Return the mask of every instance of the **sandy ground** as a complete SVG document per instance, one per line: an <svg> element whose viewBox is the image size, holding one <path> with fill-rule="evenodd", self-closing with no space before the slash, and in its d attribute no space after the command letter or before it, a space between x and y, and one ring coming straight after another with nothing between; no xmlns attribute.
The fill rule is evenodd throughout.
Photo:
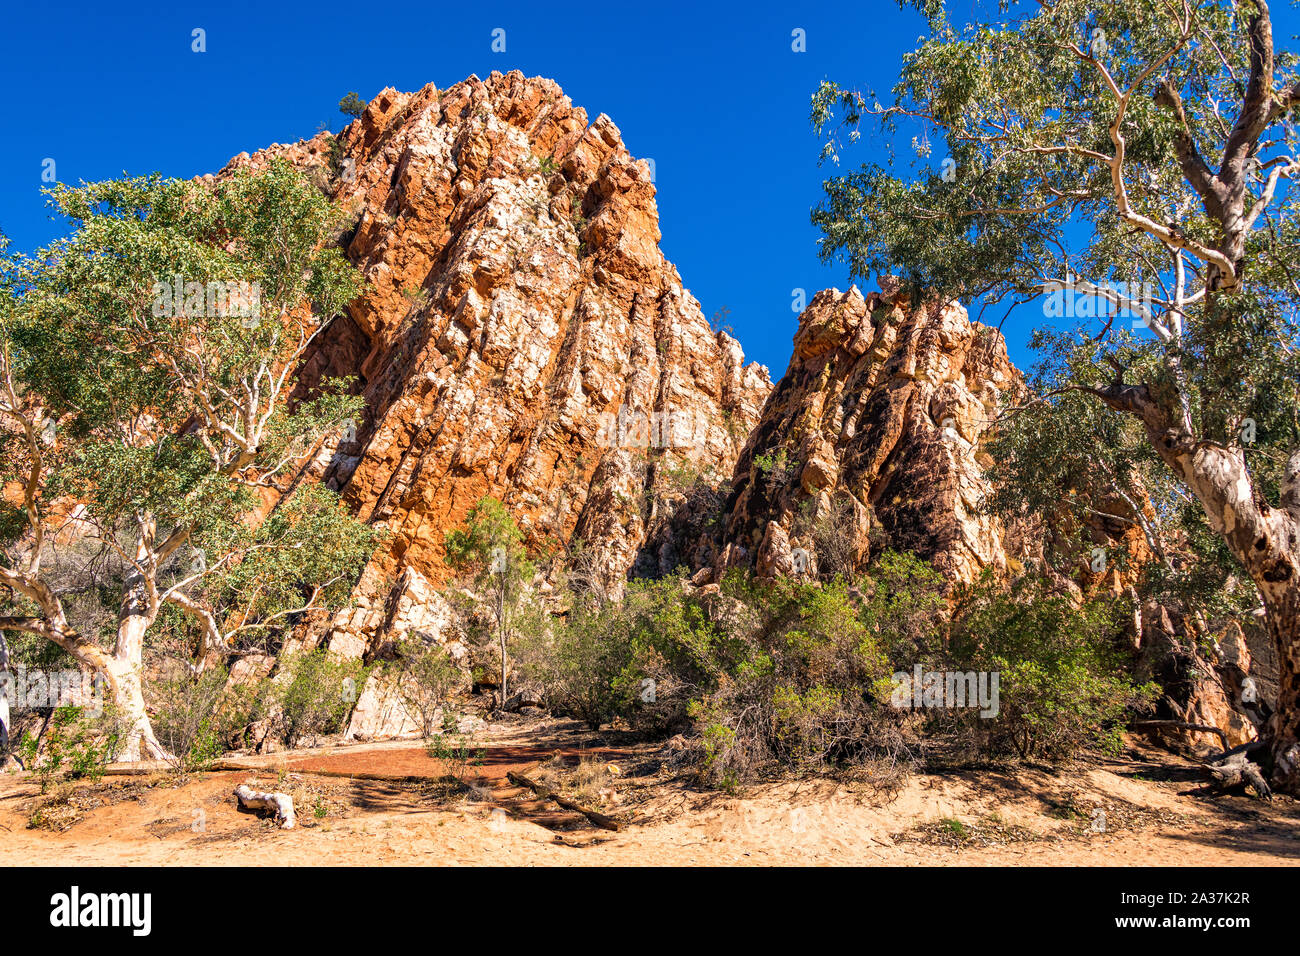
<svg viewBox="0 0 1300 956"><path fill-rule="evenodd" d="M336 747L243 759L247 769L213 771L180 781L170 774L116 775L73 791L62 831L27 826L40 788L23 773L0 778L0 865L780 865L1295 865L1300 862L1300 804L1287 797L1268 804L1243 795L1211 797L1203 793L1196 767L1155 749L1130 749L1125 759L1052 773L1040 769L986 770L914 775L897 793L884 794L860 783L820 779L762 784L733 795L701 790L663 765L658 747L593 737L572 727L548 724L529 728L490 728L470 762L434 759L413 742ZM563 784L581 759L599 769L614 765L598 798L587 792L586 802L625 823L614 833L510 783L509 770ZM238 809L230 791L243 782L294 793L301 826L288 832Z"/></svg>

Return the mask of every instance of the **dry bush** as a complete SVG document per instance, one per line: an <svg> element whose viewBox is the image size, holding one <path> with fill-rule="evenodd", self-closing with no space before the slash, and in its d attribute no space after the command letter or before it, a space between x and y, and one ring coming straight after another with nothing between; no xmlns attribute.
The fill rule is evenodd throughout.
<svg viewBox="0 0 1300 956"><path fill-rule="evenodd" d="M576 765L571 766L564 756L557 754L538 768L535 774L536 781L556 792L562 793L588 809L603 809L618 801L615 788L617 779L612 770L609 761L593 755L581 755Z"/></svg>

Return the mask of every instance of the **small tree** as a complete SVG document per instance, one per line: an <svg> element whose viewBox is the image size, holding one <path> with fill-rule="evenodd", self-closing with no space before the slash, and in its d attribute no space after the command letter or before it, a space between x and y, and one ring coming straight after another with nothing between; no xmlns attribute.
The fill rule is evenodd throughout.
<svg viewBox="0 0 1300 956"><path fill-rule="evenodd" d="M364 113L367 106L366 102L360 98L356 92L349 91L341 100L338 105L340 112L346 115L354 118L359 117Z"/></svg>
<svg viewBox="0 0 1300 956"><path fill-rule="evenodd" d="M504 506L495 498L485 497L471 508L464 527L445 533L446 562L455 570L471 575L476 589L492 602L500 657L500 700L504 706L508 693L508 638L515 617L519 614L525 589L534 576L534 568L523 546L523 534Z"/></svg>
<svg viewBox="0 0 1300 956"><path fill-rule="evenodd" d="M275 689L275 701L279 711L278 719L286 743L293 747L301 738L335 734L342 731L356 699L356 690L365 684L370 669L357 660L333 656L326 648L292 655L279 662L288 679L278 683Z"/></svg>
<svg viewBox="0 0 1300 956"><path fill-rule="evenodd" d="M406 635L398 643L398 658L389 669L399 697L408 713L419 717L422 738L428 739L436 728L438 718L451 694L463 683L464 677L460 668L445 648L419 636Z"/></svg>

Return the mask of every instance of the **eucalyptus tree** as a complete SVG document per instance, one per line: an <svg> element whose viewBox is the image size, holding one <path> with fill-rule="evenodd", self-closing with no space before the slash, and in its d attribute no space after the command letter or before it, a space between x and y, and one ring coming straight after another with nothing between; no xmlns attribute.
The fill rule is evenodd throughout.
<svg viewBox="0 0 1300 956"><path fill-rule="evenodd" d="M33 255L6 255L0 263L0 475L7 491L0 504L0 629L41 635L102 676L126 732L123 758L166 755L152 729L141 689L145 638L169 608L194 626L197 663L228 651L239 634L280 630L308 611L344 597L369 549L370 535L322 487L289 488L297 464L359 407L341 382L329 382L291 402L299 360L319 332L361 289L359 277L331 241L339 214L303 176L278 161L262 171L245 170L214 182L134 178L50 189L50 205L68 221L66 235ZM55 566L70 539L114 567L116 624L102 633L82 633L69 621L67 589Z"/></svg>
<svg viewBox="0 0 1300 956"><path fill-rule="evenodd" d="M1293 55L1276 50L1272 14L1264 0L1210 3L1175 0L1005 2L980 22L954 24L935 0L921 0L930 30L905 57L899 79L883 105L875 94L824 83L813 97L812 122L828 134L823 156L833 160L866 126L892 143L911 132L912 155L832 177L812 219L824 232L822 256L844 259L858 275L899 269L914 287L995 309L1050 294L1044 316L1074 315L1087 328L1050 332L1060 345L1056 387L1096 400L1132 419L1171 477L1195 499L1213 531L1256 586L1280 663L1279 707L1268 729L1274 783L1300 792L1300 370L1296 270L1300 234L1293 181L1300 170L1294 122L1300 91Z"/></svg>

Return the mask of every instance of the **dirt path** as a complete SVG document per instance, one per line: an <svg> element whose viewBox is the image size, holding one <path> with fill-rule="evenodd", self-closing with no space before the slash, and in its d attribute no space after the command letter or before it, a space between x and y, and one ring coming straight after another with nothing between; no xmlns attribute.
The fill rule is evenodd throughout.
<svg viewBox="0 0 1300 956"><path fill-rule="evenodd" d="M73 793L70 828L58 833L26 826L39 789L22 775L0 778L0 865L263 865L455 864L586 865L884 864L889 865L1300 865L1300 804L1283 797L1268 805L1244 796L1199 796L1196 768L1154 751L1135 753L1133 759L1054 775L1035 769L917 775L891 797L832 780L770 783L734 796L699 790L659 766L654 746L623 744L549 725L520 731L508 728L487 734L481 760L437 760L410 742L281 754L248 759L249 768L204 774L177 785L173 779L115 776ZM595 829L584 818L509 784L506 772L548 773L563 782L579 763L605 776L599 792L603 810L628 822L620 832ZM301 827L287 832L236 809L230 790L246 780L294 792ZM359 772L414 780L349 779L339 775Z"/></svg>

